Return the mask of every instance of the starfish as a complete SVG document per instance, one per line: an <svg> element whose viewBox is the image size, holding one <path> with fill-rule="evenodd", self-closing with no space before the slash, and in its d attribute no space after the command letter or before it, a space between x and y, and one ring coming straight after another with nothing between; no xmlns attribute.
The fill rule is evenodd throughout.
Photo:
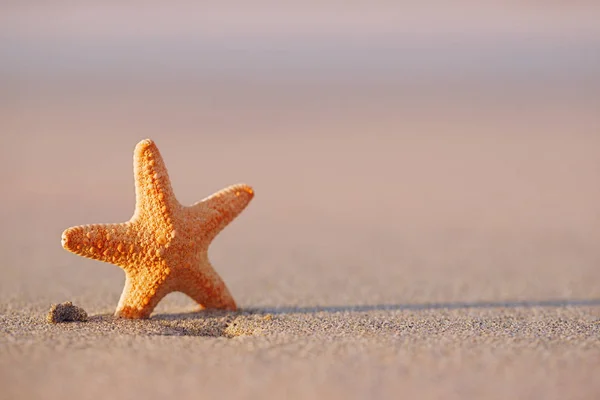
<svg viewBox="0 0 600 400"><path fill-rule="evenodd" d="M208 258L208 247L217 234L244 210L254 195L253 188L244 184L230 186L188 207L180 204L174 196L165 164L153 140L146 139L138 143L134 152L134 169L136 196L135 214L128 222L112 224L98 224L77 226L66 229L62 235L62 247L81 256L114 264L122 268L126 275L125 286L114 315L125 318L148 318L159 301L170 292L179 291L189 296L204 308L215 309L236 310L236 304L225 284L213 268Z"/></svg>

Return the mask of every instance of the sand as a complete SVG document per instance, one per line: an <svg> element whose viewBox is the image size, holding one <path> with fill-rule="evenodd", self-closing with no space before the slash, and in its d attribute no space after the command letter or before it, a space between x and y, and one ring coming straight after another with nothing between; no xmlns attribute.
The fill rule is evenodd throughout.
<svg viewBox="0 0 600 400"><path fill-rule="evenodd" d="M178 99L176 105L161 104L159 116L130 119L101 99L39 107L18 105L4 108L13 133L2 161L9 187L2 213L2 279L0 283L0 374L4 398L53 398L141 397L352 398L411 396L418 398L595 398L600 392L596 377L600 362L600 242L597 114L585 104L564 113L549 100L526 114L507 105L476 109L436 107L433 99L427 112L371 111L366 104L349 105L348 113L306 105L301 109L276 105L265 97L263 105L229 110L232 119L206 115ZM215 242L209 255L242 308L237 314L196 313L194 303L180 294L166 297L149 321L114 321L112 317L125 277L117 267L77 257L60 248L60 232L73 224L126 221L134 208L131 150L141 136L153 137L160 146L180 201L191 203L226 185L242 181L255 185L256 200ZM51 303L72 301L91 315L88 323L47 324L44 319ZM274 111L278 111L277 127L263 130ZM142 107L131 100L129 110ZM207 126L196 134L193 126Z"/></svg>
<svg viewBox="0 0 600 400"><path fill-rule="evenodd" d="M520 71L516 77L483 58L482 76L432 75L424 80L364 75L360 67L347 73L351 80L337 80L312 65L300 78L279 65L271 75L268 62L247 74L157 70L152 80L137 76L138 64L104 73L66 64L1 64L4 87L0 94L0 180L2 187L0 221L0 399L187 398L390 398L441 399L490 398L596 399L600 397L600 161L600 71L593 56L579 59L570 50L597 46L593 35L582 40L540 22L531 29L548 43L570 39L566 61L543 69L548 75ZM134 206L132 150L146 136L156 141L167 164L177 198L188 205L232 183L250 183L257 193L251 205L215 240L208 255L241 307L237 313L199 312L193 302L179 293L166 296L148 321L113 320L125 276L118 267L78 257L60 248L62 230L78 224L129 220ZM49 324L45 319L50 305L67 301L87 310L88 322ZM78 28L93 36L102 25L64 25L53 41ZM25 54L45 54L15 33L12 37ZM53 54L53 60L68 60L75 46ZM433 41L444 48L443 33ZM19 8L19 18L28 18L28 11Z"/></svg>

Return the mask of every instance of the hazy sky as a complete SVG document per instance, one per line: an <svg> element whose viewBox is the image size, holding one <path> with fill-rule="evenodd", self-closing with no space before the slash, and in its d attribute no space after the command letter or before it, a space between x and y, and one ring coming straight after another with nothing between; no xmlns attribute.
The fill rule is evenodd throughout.
<svg viewBox="0 0 600 400"><path fill-rule="evenodd" d="M385 79L417 79L425 77L463 77L488 79L497 78L524 80L561 80L575 78L585 81L597 79L600 67L600 7L591 2L518 2L499 4L463 0L458 2L359 1L293 2L253 2L251 7L243 1L149 3L93 2L5 2L0 21L0 79L87 76L124 76L134 78L148 74L153 76L246 75L277 77L311 76L332 79L355 79L362 76Z"/></svg>

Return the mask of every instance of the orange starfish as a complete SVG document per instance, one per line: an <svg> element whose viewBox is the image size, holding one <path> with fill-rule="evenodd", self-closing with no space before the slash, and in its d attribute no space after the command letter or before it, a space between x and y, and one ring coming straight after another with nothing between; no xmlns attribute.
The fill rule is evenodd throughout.
<svg viewBox="0 0 600 400"><path fill-rule="evenodd" d="M170 292L179 291L189 296L205 308L235 310L236 304L224 282L211 266L207 253L211 240L248 205L254 194L253 189L245 184L234 185L220 191L189 207L183 206L177 201L173 193L165 164L154 142L147 139L137 144L134 153L134 168L136 195L136 204L134 216L126 223L84 225L66 229L62 235L62 245L65 249L82 256L118 265L126 272L126 283L114 315L127 318L147 318L161 299Z"/></svg>

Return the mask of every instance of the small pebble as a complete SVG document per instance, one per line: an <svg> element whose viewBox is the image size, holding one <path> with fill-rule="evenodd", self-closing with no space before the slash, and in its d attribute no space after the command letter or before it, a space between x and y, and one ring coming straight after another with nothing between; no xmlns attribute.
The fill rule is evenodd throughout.
<svg viewBox="0 0 600 400"><path fill-rule="evenodd" d="M58 304L53 304L50 309L45 320L49 323L73 322L76 321L81 322L85 322L88 320L88 316L85 310L72 304L73 303L69 301L64 303Z"/></svg>

